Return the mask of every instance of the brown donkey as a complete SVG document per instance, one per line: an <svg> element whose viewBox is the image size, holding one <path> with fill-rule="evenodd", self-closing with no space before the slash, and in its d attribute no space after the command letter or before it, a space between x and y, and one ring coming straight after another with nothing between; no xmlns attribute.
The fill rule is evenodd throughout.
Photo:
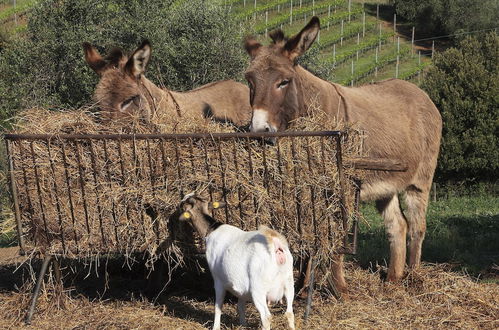
<svg viewBox="0 0 499 330"><path fill-rule="evenodd" d="M88 43L83 44L86 63L101 77L94 93L94 99L99 105L105 119L110 120L125 118L130 115L135 115L146 121L153 121L158 115L175 116L195 118L211 118L218 121L230 122L237 126L243 126L249 123L251 116L251 109L248 96L250 91L246 85L230 80L215 82L187 92L177 92L160 88L145 77L144 73L151 54L151 47L148 41L144 41L133 53L128 59L120 49L113 49L107 57L102 58L95 48Z"/></svg>
<svg viewBox="0 0 499 330"><path fill-rule="evenodd" d="M250 101L253 111L250 129L255 132L284 130L292 119L306 115L312 104L319 105L322 110L342 121L354 124L367 132L366 144L368 156L403 160L408 164L408 171L402 172L374 171L366 177L361 187L361 199L366 200L375 200L377 208L383 217L390 244L390 260L388 279L394 281L402 278L406 259L406 235L409 235L409 265L414 268L420 264L421 249L426 229L426 209L440 145L442 122L439 112L426 93L409 82L393 79L359 87L349 88L325 81L315 76L296 63L297 58L305 52L315 40L320 28L319 18L313 17L309 23L296 35L287 40L280 29L270 34L273 41L269 46L263 46L251 37L246 40L245 47L251 58L251 63L245 74L250 86ZM337 256L333 269L336 284L340 290L346 290L342 256ZM398 193L405 193L406 211L402 212L398 197Z"/></svg>

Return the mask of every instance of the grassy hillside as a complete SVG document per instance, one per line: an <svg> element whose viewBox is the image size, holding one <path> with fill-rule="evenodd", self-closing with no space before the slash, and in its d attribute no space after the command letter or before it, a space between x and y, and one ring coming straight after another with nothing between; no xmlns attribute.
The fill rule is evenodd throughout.
<svg viewBox="0 0 499 330"><path fill-rule="evenodd" d="M319 0L315 1L307 0L298 1L270 0L266 1L262 0L253 1L247 0L235 0L225 3L232 6L234 14L242 21L251 23L254 31L264 42L268 32L276 28L281 28L289 35L298 32L314 14L321 18L321 32L314 46L318 48L321 65L329 67L332 75L324 78L346 85L354 85L396 77L409 80L418 83L420 79L419 73L432 61L426 56L419 56L416 50L412 48L411 41L406 39L394 31L392 22L383 21L378 16L376 10L366 10L364 4L359 1L337 0ZM371 8L376 6L371 4Z"/></svg>

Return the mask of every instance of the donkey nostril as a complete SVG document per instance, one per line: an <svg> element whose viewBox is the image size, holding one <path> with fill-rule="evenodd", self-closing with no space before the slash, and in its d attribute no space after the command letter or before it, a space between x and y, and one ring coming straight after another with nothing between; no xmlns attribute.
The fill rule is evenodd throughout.
<svg viewBox="0 0 499 330"><path fill-rule="evenodd" d="M270 131L270 127L268 126L265 127L265 132L269 132Z"/></svg>

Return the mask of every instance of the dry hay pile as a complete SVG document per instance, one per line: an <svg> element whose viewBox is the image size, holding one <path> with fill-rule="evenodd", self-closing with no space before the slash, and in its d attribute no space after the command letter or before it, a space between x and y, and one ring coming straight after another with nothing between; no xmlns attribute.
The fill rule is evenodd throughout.
<svg viewBox="0 0 499 330"><path fill-rule="evenodd" d="M340 187L336 165L336 143L332 137L279 138L276 146L268 146L259 141L243 140L192 139L112 140L90 139L66 140L59 138L58 134L78 134L231 132L233 127L206 121L197 121L186 118L179 120L164 120L159 124L145 124L137 120L127 122L100 123L91 112L85 109L63 112L32 109L21 114L15 133L54 135L49 140L17 141L12 144L12 149L24 235L30 247L48 253L62 254L71 257L91 257L101 254L115 252L129 256L133 253L147 251L152 258L162 252L174 264L182 263L183 248L192 247L192 235L168 219L175 211L183 195L193 191L201 192L214 200L225 200L230 207L215 214L217 219L252 231L263 223L282 232L289 239L293 253L306 254L315 246L327 258L332 250L341 245L342 231L339 193ZM323 113L315 110L313 117L294 122L294 130L329 130L341 128ZM356 135L351 133L343 144L343 157L357 153L360 144ZM353 215L354 186L346 181L346 214ZM352 175L352 169L346 169L347 175Z"/></svg>
<svg viewBox="0 0 499 330"><path fill-rule="evenodd" d="M333 299L321 299L320 294L314 297L311 313L306 325L302 319L305 302L301 300L295 300L294 307L297 329L349 329L353 328L402 329L408 328L427 329L497 329L499 325L499 286L494 283L478 283L467 276L452 272L444 265L425 265L417 271L413 271L400 283L388 283L380 279L380 274L360 269L356 266L348 265L347 277L350 292L341 303ZM157 305L140 301L99 300L92 302L84 296L72 298L65 294L58 301L50 290L43 291L39 301L37 310L31 327L38 329L69 328L133 328L192 329L211 327L213 318L213 301L186 294L185 288L178 288L184 293L160 298ZM20 293L0 293L0 328L19 328L23 326L24 313L29 305L31 290L27 290ZM228 328L239 329L236 303L226 303L223 308L222 323ZM285 305L278 304L270 307L272 317L272 327L276 329L287 329L287 323L284 315ZM248 305L247 313L249 325L256 328L260 325L259 315L252 303Z"/></svg>

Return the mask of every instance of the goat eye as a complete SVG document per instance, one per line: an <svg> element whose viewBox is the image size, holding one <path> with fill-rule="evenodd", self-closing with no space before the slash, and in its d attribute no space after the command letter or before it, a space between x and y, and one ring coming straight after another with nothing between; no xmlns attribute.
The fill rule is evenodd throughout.
<svg viewBox="0 0 499 330"><path fill-rule="evenodd" d="M278 88L283 88L287 86L289 84L290 80L289 79L285 79L283 80L279 83Z"/></svg>

